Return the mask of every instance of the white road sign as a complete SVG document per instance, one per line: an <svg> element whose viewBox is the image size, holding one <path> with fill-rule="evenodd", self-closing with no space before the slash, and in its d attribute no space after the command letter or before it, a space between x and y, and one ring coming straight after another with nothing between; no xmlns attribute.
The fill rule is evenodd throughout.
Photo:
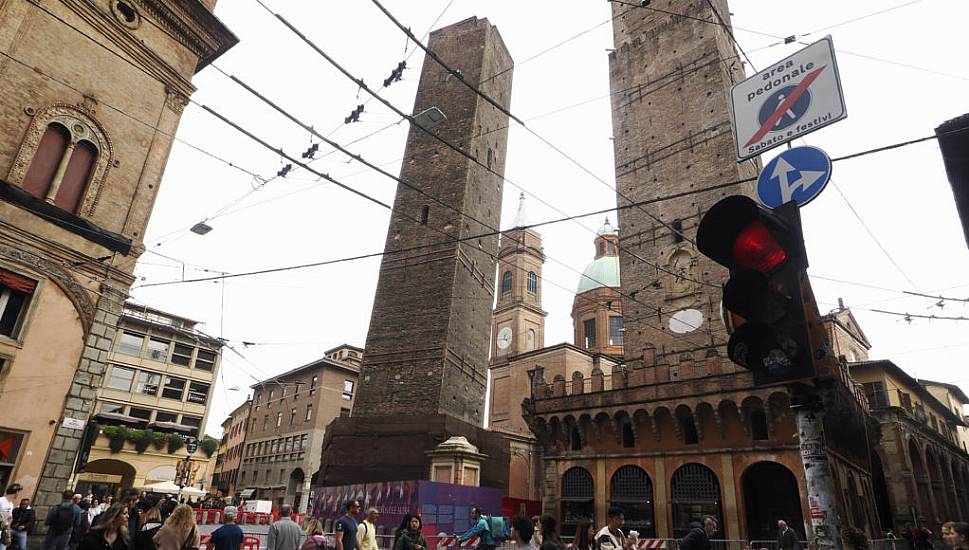
<svg viewBox="0 0 969 550"><path fill-rule="evenodd" d="M827 36L731 87L731 109L739 162L847 117L831 36Z"/></svg>

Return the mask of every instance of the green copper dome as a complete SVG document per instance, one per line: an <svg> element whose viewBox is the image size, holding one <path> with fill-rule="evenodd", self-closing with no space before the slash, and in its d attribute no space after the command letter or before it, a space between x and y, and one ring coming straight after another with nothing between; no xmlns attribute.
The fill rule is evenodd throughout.
<svg viewBox="0 0 969 550"><path fill-rule="evenodd" d="M620 268L618 256L602 256L589 264L585 269L580 279L576 293L579 294L601 287L620 287Z"/></svg>

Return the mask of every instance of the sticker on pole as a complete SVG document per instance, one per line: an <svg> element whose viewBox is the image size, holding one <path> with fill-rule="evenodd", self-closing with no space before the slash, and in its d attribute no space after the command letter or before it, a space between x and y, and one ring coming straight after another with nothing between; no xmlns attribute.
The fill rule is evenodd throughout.
<svg viewBox="0 0 969 550"><path fill-rule="evenodd" d="M847 117L831 36L827 36L731 87L731 109L738 161L742 161Z"/></svg>
<svg viewBox="0 0 969 550"><path fill-rule="evenodd" d="M824 151L816 147L804 146L786 150L765 165L758 178L757 195L761 203L771 209L776 208L789 201L794 201L799 207L803 207L819 195L825 188L831 177L832 165L830 158Z"/></svg>

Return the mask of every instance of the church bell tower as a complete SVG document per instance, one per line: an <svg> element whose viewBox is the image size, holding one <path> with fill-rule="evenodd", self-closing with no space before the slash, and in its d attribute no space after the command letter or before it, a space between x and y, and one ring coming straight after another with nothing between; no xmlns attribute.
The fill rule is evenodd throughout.
<svg viewBox="0 0 969 550"><path fill-rule="evenodd" d="M501 238L498 255L497 301L493 316L491 361L509 357L544 347L544 320L547 314L541 307L542 277L542 268L545 258L543 251L541 235L533 229L526 228L528 223L524 207L525 198L523 193L519 199L519 206L513 229L504 233Z"/></svg>

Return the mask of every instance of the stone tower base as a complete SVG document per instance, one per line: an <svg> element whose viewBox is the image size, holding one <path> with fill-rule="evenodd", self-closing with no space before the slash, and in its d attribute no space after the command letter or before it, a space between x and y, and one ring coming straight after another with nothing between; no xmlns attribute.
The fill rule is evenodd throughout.
<svg viewBox="0 0 969 550"><path fill-rule="evenodd" d="M500 435L443 414L430 414L417 416L361 417L339 417L329 424L324 438L320 470L315 477L315 486L335 486L364 483L416 479L430 479L431 457L426 453L453 436L463 436L486 456L481 466L480 486L501 489L507 494L510 457L509 442Z"/></svg>

